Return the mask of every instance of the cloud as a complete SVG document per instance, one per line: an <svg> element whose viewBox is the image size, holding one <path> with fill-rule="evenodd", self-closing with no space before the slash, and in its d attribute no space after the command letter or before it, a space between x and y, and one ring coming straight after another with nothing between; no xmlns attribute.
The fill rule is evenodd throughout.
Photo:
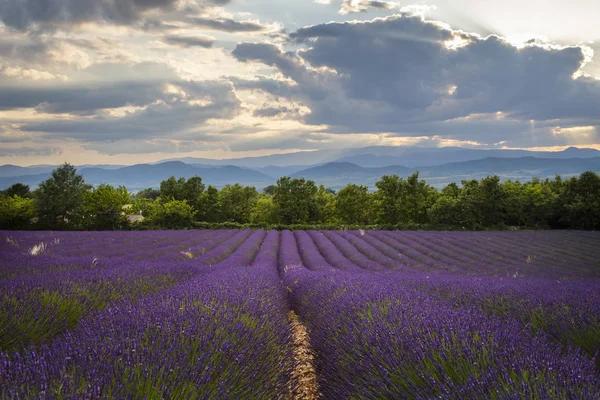
<svg viewBox="0 0 600 400"><path fill-rule="evenodd" d="M160 91L156 92L157 87L148 84L148 93L129 98L125 94L129 92L139 93L121 84L123 93L116 96L110 87L105 90L106 96L99 96L99 101L91 101L90 106L117 106L124 103L128 105L146 103L144 106L130 111L126 109L116 114L108 112L94 114L90 117L54 120L23 124L19 129L24 132L39 132L55 137L76 139L89 142L113 141L125 138L176 138L180 135L193 135L196 128L211 119L233 118L239 111L240 102L235 95L233 88L228 82L214 81L195 82L191 81L180 81L163 84ZM62 105L66 103L73 108L71 95L58 97L57 105ZM120 101L113 100L119 96ZM69 108L64 106L65 111Z"/></svg>
<svg viewBox="0 0 600 400"><path fill-rule="evenodd" d="M7 80L15 80L13 79L31 81L54 80L64 81L68 80L67 76L62 74L53 74L49 72L31 68L26 68L18 66L4 65L0 63L0 83Z"/></svg>
<svg viewBox="0 0 600 400"><path fill-rule="evenodd" d="M87 150L92 150L102 154L110 155L127 154L169 153L185 153L206 150L213 148L219 148L223 145L219 143L207 142L204 137L204 140L192 141L184 141L163 139L147 140L129 140L129 139L113 141L96 142L85 144L82 147Z"/></svg>
<svg viewBox="0 0 600 400"><path fill-rule="evenodd" d="M370 9L385 10L390 10L398 7L397 3L385 1L371 0L343 0L341 5L340 12L342 14L354 13L359 12L364 12Z"/></svg>
<svg viewBox="0 0 600 400"><path fill-rule="evenodd" d="M341 14L345 14L361 12L365 12L370 9L383 10L390 10L399 8L398 4L394 2L377 0L342 0L339 12ZM316 0L317 3L324 4L332 4L334 0Z"/></svg>
<svg viewBox="0 0 600 400"><path fill-rule="evenodd" d="M0 4L0 19L6 26L20 30L41 29L79 24L87 22L109 23L123 25L129 25L142 19L147 13L156 12L169 12L187 4L185 0L43 0L39 1L25 0L3 0ZM229 0L206 0L195 4L195 9L199 10L227 4Z"/></svg>
<svg viewBox="0 0 600 400"><path fill-rule="evenodd" d="M177 6L178 0L51 0L37 1L5 0L0 5L0 19L5 25L22 30L37 26L48 25L76 24L90 21L97 22L106 21L121 24L128 24L139 19L143 13L152 10L172 10Z"/></svg>
<svg viewBox="0 0 600 400"><path fill-rule="evenodd" d="M296 116L307 124L329 125L332 132L349 133L389 132L410 135L422 135L413 128L418 125L436 126L436 134L444 135L444 126L439 124L477 114L486 115L493 120L496 113L503 113L507 120L529 123L533 121L575 120L574 124L585 126L594 124L600 114L600 81L586 76L574 77L587 57L581 46L562 47L536 43L518 47L497 36L482 37L453 29L443 24L405 13L363 22L334 22L301 28L290 35L290 40L303 47L295 53L286 52L274 45L262 43L242 43L231 54L241 62L259 62L276 68L286 79L278 82L262 77L233 83L266 92L273 96L286 96L288 100L309 107L311 113ZM514 139L529 133L519 130L507 131L503 134ZM461 125L468 127L471 121L464 120ZM488 134L480 130L480 138ZM461 135L458 131L455 136L460 139Z"/></svg>
<svg viewBox="0 0 600 400"><path fill-rule="evenodd" d="M295 108L293 109L286 106L272 106L270 107L265 107L258 109L253 112L253 115L259 117L271 118L284 116L287 117L297 114L300 112L299 108Z"/></svg>
<svg viewBox="0 0 600 400"><path fill-rule="evenodd" d="M234 142L228 146L231 151L247 151L267 149L272 150L286 150L290 149L305 150L313 150L322 148L329 143L330 138L320 133L304 132L299 133L289 133L285 135L277 135L265 137L253 137L249 139L244 139Z"/></svg>
<svg viewBox="0 0 600 400"><path fill-rule="evenodd" d="M46 156L53 155L57 156L62 154L62 150L58 147L46 146L42 146L36 145L30 146L16 145L18 146L7 145L6 143L0 142L0 150L3 155L7 157L18 156Z"/></svg>
<svg viewBox="0 0 600 400"><path fill-rule="evenodd" d="M237 21L230 18L214 19L205 17L187 18L187 22L197 27L204 28L212 30L228 32L232 33L237 32L260 32L269 29L269 26L263 25L259 22L251 21Z"/></svg>
<svg viewBox="0 0 600 400"><path fill-rule="evenodd" d="M214 38L206 36L188 36L166 35L161 40L168 44L174 45L185 48L196 47L211 48L215 40Z"/></svg>
<svg viewBox="0 0 600 400"><path fill-rule="evenodd" d="M67 113L81 115L90 115L101 109L129 106L143 106L157 100L164 100L168 95L164 90L164 84L153 82L120 82L119 85L65 85L60 87L50 86L28 86L24 87L18 86L7 86L0 88L0 109L7 110L21 108L36 108L39 112L50 113Z"/></svg>

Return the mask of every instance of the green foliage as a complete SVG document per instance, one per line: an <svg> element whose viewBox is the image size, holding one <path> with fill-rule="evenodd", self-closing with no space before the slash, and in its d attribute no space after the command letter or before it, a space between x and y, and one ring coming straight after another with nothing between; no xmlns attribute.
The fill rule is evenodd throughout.
<svg viewBox="0 0 600 400"><path fill-rule="evenodd" d="M489 226L495 226L503 223L503 217L507 196L498 176L488 176L480 181L474 180L463 181L463 187L458 199L460 205L463 222L466 227Z"/></svg>
<svg viewBox="0 0 600 400"><path fill-rule="evenodd" d="M263 189L263 193L270 195L274 195L275 189L275 185L270 185L264 188Z"/></svg>
<svg viewBox="0 0 600 400"><path fill-rule="evenodd" d="M401 178L396 175L385 175L380 178L375 185L377 189L375 193L375 201L377 212L377 222L385 224L395 224L399 222L399 211L397 208L397 200L401 194Z"/></svg>
<svg viewBox="0 0 600 400"><path fill-rule="evenodd" d="M337 222L337 218L336 197L335 191L320 184L316 197L317 212L313 222L325 224L333 224Z"/></svg>
<svg viewBox="0 0 600 400"><path fill-rule="evenodd" d="M30 198L31 196L30 188L29 186L22 183L16 183L12 185L7 189L1 192L0 193L5 196L10 197L12 197L16 195L22 198Z"/></svg>
<svg viewBox="0 0 600 400"><path fill-rule="evenodd" d="M261 225L266 225L275 224L277 221L277 209L275 205L271 196L262 196L258 198L251 217L251 223Z"/></svg>
<svg viewBox="0 0 600 400"><path fill-rule="evenodd" d="M437 191L423 180L419 180L419 173L415 172L405 180L396 175L384 176L376 183L377 190L375 194L375 202L378 214L378 222L386 224L411 223L423 224L428 222L428 210L435 202L437 195Z"/></svg>
<svg viewBox="0 0 600 400"><path fill-rule="evenodd" d="M35 203L33 199L23 198L18 195L14 195L12 196L0 196L0 229L24 229L30 226L31 221L35 214Z"/></svg>
<svg viewBox="0 0 600 400"><path fill-rule="evenodd" d="M522 184L518 181L506 181L502 185L506 195L504 223L511 226L544 227L549 226L555 207L558 197L558 193L555 193L549 181L542 181L535 179L530 182Z"/></svg>
<svg viewBox="0 0 600 400"><path fill-rule="evenodd" d="M40 184L38 189L33 193L36 199L38 219L39 224L42 228L49 229L77 228L81 219L81 210L85 193L89 190L91 186L86 184L82 176L78 174L75 167L65 162L65 164L51 172L53 176Z"/></svg>
<svg viewBox="0 0 600 400"><path fill-rule="evenodd" d="M154 201L156 201L149 198L140 198L142 199L137 199L132 202L130 211L132 215L137 214L141 215L144 217L148 217L151 213Z"/></svg>
<svg viewBox="0 0 600 400"><path fill-rule="evenodd" d="M318 219L318 206L316 201L316 197L318 190L314 182L303 178L298 178L282 177L277 182L274 192L273 199L278 211L278 219L280 223L287 224L301 224Z"/></svg>
<svg viewBox="0 0 600 400"><path fill-rule="evenodd" d="M147 199L156 200L160 195L160 190L150 188L146 188L136 193L136 194L131 196L132 200Z"/></svg>
<svg viewBox="0 0 600 400"><path fill-rule="evenodd" d="M429 210L429 216L431 224L438 224L458 226L463 226L465 223L465 218L460 201L457 197L442 195L436 201Z"/></svg>
<svg viewBox="0 0 600 400"><path fill-rule="evenodd" d="M147 217L148 223L169 229L179 229L191 227L193 224L195 212L192 206L188 204L186 200L165 200L160 198L150 204L149 213Z"/></svg>
<svg viewBox="0 0 600 400"><path fill-rule="evenodd" d="M227 185L220 191L220 202L222 215L224 221L243 223L250 223L252 214L255 205L258 199L258 192L254 187L244 186L237 184L233 185Z"/></svg>
<svg viewBox="0 0 600 400"><path fill-rule="evenodd" d="M123 208L130 203L130 198L129 194L126 188L122 186L115 188L110 185L101 184L92 191L85 192L83 209L84 213L83 220L86 229L105 230L109 230L120 229L126 226L128 222L127 217L129 211Z"/></svg>
<svg viewBox="0 0 600 400"><path fill-rule="evenodd" d="M219 196L219 192L217 188L211 185L209 185L205 192L200 197L196 216L196 220L200 221L213 222L222 222L222 216L221 205Z"/></svg>
<svg viewBox="0 0 600 400"><path fill-rule="evenodd" d="M205 188L201 177L197 176L193 176L186 180L184 177L177 179L173 177L161 182L160 189L160 195L163 199L180 200L180 201L185 200L196 209L199 207L202 195Z"/></svg>
<svg viewBox="0 0 600 400"><path fill-rule="evenodd" d="M600 229L600 176L593 172L589 171L581 174L579 178L575 177L571 178L565 182L564 189L560 197L560 202L562 206L561 218L561 222L572 228L581 229Z"/></svg>
<svg viewBox="0 0 600 400"><path fill-rule="evenodd" d="M125 227L126 213L139 213L147 219L143 224L136 224L136 229L190 227L194 221L197 226L223 226L273 228L303 226L309 229L319 226L340 229L347 227L389 229L496 229L504 227L600 229L600 178L595 172L587 172L564 181L558 176L552 180L534 179L530 182L508 181L501 183L499 176L489 176L480 180L463 180L462 187L453 182L438 191L419 178L418 171L405 179L394 175L386 175L376 182L376 193L370 193L367 187L350 184L337 193L323 185L317 187L313 181L283 177L259 194L255 188L229 184L220 190L213 186L205 187L200 177L176 179L172 177L161 183L161 196L153 200L159 191L148 188L133 196L134 202L124 213L123 206L130 202L126 189L102 185L92 192L72 165L66 164L54 171L52 176L35 191L33 200L18 195L6 196L6 192L28 194L28 186L15 183L0 196L0 227L7 229L23 229L31 226L33 206L40 222L34 227L45 229L120 229Z"/></svg>
<svg viewBox="0 0 600 400"><path fill-rule="evenodd" d="M350 183L349 185L340 190L337 196L336 205L337 214L341 222L345 224L368 224L371 218L371 195L369 194L367 186L358 186Z"/></svg>
<svg viewBox="0 0 600 400"><path fill-rule="evenodd" d="M407 223L426 224L428 221L428 209L434 204L437 197L437 193L435 189L429 185L423 180L419 180L419 173L415 172L405 180L400 179L401 194L399 198L397 207L399 211L401 223Z"/></svg>

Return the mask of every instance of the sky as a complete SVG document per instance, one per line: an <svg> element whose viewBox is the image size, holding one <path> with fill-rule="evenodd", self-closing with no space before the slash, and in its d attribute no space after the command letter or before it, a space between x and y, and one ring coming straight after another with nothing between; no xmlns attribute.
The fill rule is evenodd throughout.
<svg viewBox="0 0 600 400"><path fill-rule="evenodd" d="M0 164L133 164L177 157L233 158L299 151L383 145L434 147L511 148L560 150L569 146L600 148L600 6L593 0L505 0L501 1L453 0L399 2L384 0L0 0Z"/></svg>

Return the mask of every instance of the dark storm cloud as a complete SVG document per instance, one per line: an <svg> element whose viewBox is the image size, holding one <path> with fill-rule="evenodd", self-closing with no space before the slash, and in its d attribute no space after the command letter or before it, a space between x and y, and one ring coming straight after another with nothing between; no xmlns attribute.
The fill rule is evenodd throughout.
<svg viewBox="0 0 600 400"><path fill-rule="evenodd" d="M46 63L48 60L48 51L52 49L53 46L44 41L37 39L27 39L10 37L4 36L6 37L0 37L0 59L13 62L16 61L30 63Z"/></svg>
<svg viewBox="0 0 600 400"><path fill-rule="evenodd" d="M67 113L83 115L92 114L101 109L129 106L142 106L158 99L163 99L167 97L162 83L150 82L121 82L117 85L85 86L81 85L56 87L28 87L10 86L0 87L0 109L4 110L20 108L36 108L39 112L52 113Z"/></svg>
<svg viewBox="0 0 600 400"><path fill-rule="evenodd" d="M88 22L106 22L118 24L130 24L141 19L144 13L152 10L171 11L175 9L181 4L181 0L1 0L0 5L0 20L6 25L21 30L25 30L34 27L43 27L57 25L67 25ZM213 0L202 3L204 7L216 5L221 6L226 4L230 1L218 0Z"/></svg>
<svg viewBox="0 0 600 400"><path fill-rule="evenodd" d="M287 116L298 113L299 109L295 108L295 110L285 106L280 106L278 107L265 107L258 109L253 112L253 115L259 117L264 117L269 118L282 116Z"/></svg>
<svg viewBox="0 0 600 400"><path fill-rule="evenodd" d="M38 146L20 146L14 147L6 146L2 146L2 152L3 156L37 156L58 155L62 154L61 149L56 147Z"/></svg>
<svg viewBox="0 0 600 400"><path fill-rule="evenodd" d="M197 27L205 28L213 30L228 32L232 33L237 32L258 32L266 30L268 27L256 22L244 21L238 21L231 19L212 19L204 17L189 18L187 22Z"/></svg>
<svg viewBox="0 0 600 400"><path fill-rule="evenodd" d="M165 43L185 48L196 47L211 48L215 40L211 38L203 36L185 36L169 35L162 38Z"/></svg>
<svg viewBox="0 0 600 400"><path fill-rule="evenodd" d="M311 150L323 148L323 145L328 141L319 133L304 132L297 134L290 134L269 138L252 138L233 143L228 148L233 151L249 151L267 149L273 150L286 149Z"/></svg>
<svg viewBox="0 0 600 400"><path fill-rule="evenodd" d="M370 9L384 10L388 10L398 7L395 3L385 1L371 0L365 0L353 3L351 0L343 0L341 5L340 12L343 14L359 12L364 12Z"/></svg>
<svg viewBox="0 0 600 400"><path fill-rule="evenodd" d="M286 88L289 99L306 105L313 112L300 118L308 124L327 124L335 132L395 132L411 134L410 124L448 121L476 114L493 114L501 112L510 120L522 121L570 118L585 127L600 114L600 81L587 77L572 78L585 58L581 47L554 48L531 45L520 49L495 35L485 38L450 29L440 24L425 21L420 17L401 15L364 22L329 23L302 28L289 36L297 44L305 44L305 48L294 54L286 53L273 45L250 43L239 44L232 54L242 62L260 62L277 68L287 78L297 83ZM278 86L261 78L255 81L255 88L277 96L287 94ZM451 41L462 45L452 48L445 45ZM248 89L253 81L243 81ZM464 126L469 130L469 122L465 121ZM513 135L520 135L521 131L513 131ZM487 132L477 132L483 137Z"/></svg>
<svg viewBox="0 0 600 400"><path fill-rule="evenodd" d="M122 116L115 116L99 113L91 118L79 118L68 120L51 120L39 123L24 124L20 129L24 132L40 132L49 134L55 138L73 138L90 142L138 138L153 138L158 137L171 138L180 133L182 134L210 119L232 118L239 112L240 102L235 95L231 84L224 82L206 82L181 81L168 83L168 89L159 94L144 99L147 103L144 110L129 112ZM128 91L125 86L122 91ZM114 102L111 106L118 106Z"/></svg>
<svg viewBox="0 0 600 400"><path fill-rule="evenodd" d="M198 141L184 141L158 140L124 140L96 142L84 144L82 148L95 151L102 154L112 155L125 154L170 153L200 151L218 147L220 145L206 141L214 138L207 137L198 137Z"/></svg>

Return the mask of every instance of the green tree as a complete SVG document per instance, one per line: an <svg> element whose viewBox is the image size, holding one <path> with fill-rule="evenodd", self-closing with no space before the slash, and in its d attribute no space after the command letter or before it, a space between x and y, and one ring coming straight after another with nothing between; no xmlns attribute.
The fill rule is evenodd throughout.
<svg viewBox="0 0 600 400"><path fill-rule="evenodd" d="M419 180L419 173L415 172L405 180L396 175L384 176L376 183L377 190L374 197L378 216L378 222L385 224L412 223L418 223L423 224L428 222L428 209L435 203L437 196L437 191L429 185L423 180Z"/></svg>
<svg viewBox="0 0 600 400"><path fill-rule="evenodd" d="M0 196L0 229L24 229L31 225L31 221L35 214L35 203L33 199L20 197L19 195L8 196Z"/></svg>
<svg viewBox="0 0 600 400"><path fill-rule="evenodd" d="M222 214L225 221L241 223L249 223L251 219L258 196L258 192L254 187L244 186L237 184L232 185L227 185L220 190L220 201Z"/></svg>
<svg viewBox="0 0 600 400"><path fill-rule="evenodd" d="M101 184L93 190L85 193L83 207L84 214L83 219L86 229L104 230L109 229L113 230L125 227L128 223L127 215L129 211L124 209L130 202L130 197L127 189L123 186L116 188L110 185L105 184Z"/></svg>
<svg viewBox="0 0 600 400"><path fill-rule="evenodd" d="M257 224L265 225L274 224L277 222L277 210L271 196L267 196L263 195L258 198L251 217L251 222Z"/></svg>
<svg viewBox="0 0 600 400"><path fill-rule="evenodd" d="M432 205L428 211L429 218L431 223L437 225L464 226L465 224L464 213L461 204L458 199L458 198L446 195L442 195L437 198L436 202Z"/></svg>
<svg viewBox="0 0 600 400"><path fill-rule="evenodd" d="M153 207L154 202L160 200L160 197L155 200L148 198L141 198L134 200L131 206L131 214L137 214L141 215L145 218L151 214Z"/></svg>
<svg viewBox="0 0 600 400"><path fill-rule="evenodd" d="M159 197L161 193L158 189L147 188L138 192L130 197L135 200L144 199L148 199L155 200Z"/></svg>
<svg viewBox="0 0 600 400"><path fill-rule="evenodd" d="M504 223L504 218L506 211L507 194L500 182L500 178L494 175L481 179L481 181L474 180L462 180L463 186L459 198L464 225L470 227L492 227Z"/></svg>
<svg viewBox="0 0 600 400"><path fill-rule="evenodd" d="M22 183L16 183L12 185L7 189L2 192L5 196L12 197L16 195L22 198L30 198L31 196L30 188L29 186Z"/></svg>
<svg viewBox="0 0 600 400"><path fill-rule="evenodd" d="M480 204L482 220L482 224L485 226L493 226L501 224L503 221L503 216L505 208L506 194L500 182L500 178L495 175L493 176L488 176L480 181Z"/></svg>
<svg viewBox="0 0 600 400"><path fill-rule="evenodd" d="M275 185L270 185L263 188L263 193L267 194L272 196L274 194L275 190Z"/></svg>
<svg viewBox="0 0 600 400"><path fill-rule="evenodd" d="M149 223L168 229L179 229L191 227L193 223L195 211L194 212L193 207L188 204L186 200L165 200L160 198L155 201L151 205L147 219Z"/></svg>
<svg viewBox="0 0 600 400"><path fill-rule="evenodd" d="M316 216L312 222L318 223L333 224L337 222L336 201L336 193L334 189L327 188L323 185L320 185L316 195L315 199L317 210Z"/></svg>
<svg viewBox="0 0 600 400"><path fill-rule="evenodd" d="M34 195L36 199L38 219L41 226L50 229L60 229L68 227L77 227L81 216L81 208L84 196L91 186L86 184L82 176L78 174L75 167L66 163L52 171L52 176L40 184Z"/></svg>
<svg viewBox="0 0 600 400"><path fill-rule="evenodd" d="M464 226L467 224L464 211L460 199L462 190L456 183L451 182L442 189L434 204L428 209L428 215L430 223L437 225Z"/></svg>
<svg viewBox="0 0 600 400"><path fill-rule="evenodd" d="M336 207L337 215L342 223L347 224L370 224L371 198L367 186L358 186L354 184L350 184L339 191L336 201Z"/></svg>
<svg viewBox="0 0 600 400"><path fill-rule="evenodd" d="M277 208L279 222L286 224L302 224L314 221L318 218L318 206L316 202L316 197L318 190L314 182L303 178L299 178L281 177L277 182L273 197L273 200Z"/></svg>
<svg viewBox="0 0 600 400"><path fill-rule="evenodd" d="M190 205L196 209L200 208L201 198L205 188L201 177L197 176L192 176L186 180L184 177L177 179L175 177L171 177L168 179L161 182L160 189L160 196L166 200L186 200Z"/></svg>
<svg viewBox="0 0 600 400"><path fill-rule="evenodd" d="M429 222L428 213L428 209L435 203L438 194L437 191L423 180L419 180L419 172L415 172L406 179L400 179L400 195L397 201L397 208L399 215L400 222L423 224Z"/></svg>
<svg viewBox="0 0 600 400"><path fill-rule="evenodd" d="M201 177L197 176L191 176L183 185L182 190L183 196L182 200L187 200L189 204L197 210L200 206L201 200L202 195L205 189L205 185L204 185Z"/></svg>
<svg viewBox="0 0 600 400"><path fill-rule="evenodd" d="M535 178L531 182L521 183L518 181L505 181L502 186L506 196L504 208L504 223L511 226L540 227L548 227L552 219L558 197L558 193L554 192L552 186L547 179L545 182Z"/></svg>
<svg viewBox="0 0 600 400"><path fill-rule="evenodd" d="M198 221L213 222L223 222L223 217L221 207L219 190L215 187L210 184L207 189L202 194L199 201L198 208L198 213L196 214L196 218Z"/></svg>
<svg viewBox="0 0 600 400"><path fill-rule="evenodd" d="M583 173L578 177L574 177L567 180L563 191L560 196L560 202L562 206L560 221L570 228L577 229L600 229L600 176L594 172L588 171Z"/></svg>
<svg viewBox="0 0 600 400"><path fill-rule="evenodd" d="M178 179L172 176L166 180L163 180L160 185L160 197L164 200L184 200L184 186L186 182L186 178L182 177Z"/></svg>
<svg viewBox="0 0 600 400"><path fill-rule="evenodd" d="M400 222L398 206L398 200L400 197L402 190L401 178L396 175L384 175L377 181L375 185L377 189L374 195L378 223L387 224L396 224Z"/></svg>

